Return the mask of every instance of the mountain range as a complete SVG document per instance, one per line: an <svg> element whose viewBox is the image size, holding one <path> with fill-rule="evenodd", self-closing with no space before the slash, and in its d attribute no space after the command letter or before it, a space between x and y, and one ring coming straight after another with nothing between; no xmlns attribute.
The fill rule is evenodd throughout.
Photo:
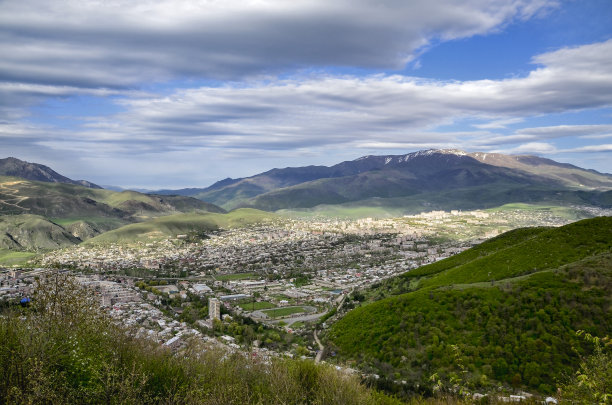
<svg viewBox="0 0 612 405"><path fill-rule="evenodd" d="M423 203L433 208L485 208L511 202L528 201L533 202L558 200L565 202L604 205L612 204L612 175L589 170L539 157L526 155L514 156L495 153L467 153L457 149L419 151L403 155L367 156L330 166L291 167L272 170L246 178L222 180L206 188L192 188L177 190L159 190L156 194L191 196L230 209L241 207L248 207L271 211L283 209L309 209L325 205L362 206L377 205L413 207L418 211L423 209Z"/></svg>
<svg viewBox="0 0 612 405"><path fill-rule="evenodd" d="M56 172L46 166L9 157L0 161L0 249L16 249L49 248L77 243L129 224L148 222L148 226L138 225L113 233L113 238L124 239L123 235L159 229L174 230L187 230L190 216L160 221L155 218L176 214L207 213L223 214L238 208L253 208L270 212L286 210L342 215L351 210L360 210L359 215L374 212L389 215L398 215L437 209L472 209L496 207L512 202L574 204L612 207L612 176L534 156L514 156L492 153L468 153L458 150L427 150L402 155L368 156L330 166L291 167L272 170L246 178L222 180L205 189L163 190L148 194L127 190L121 192L105 189L85 180L75 181ZM245 215L250 220L264 215L242 210L231 217ZM203 224L223 223L226 219L209 216Z"/></svg>

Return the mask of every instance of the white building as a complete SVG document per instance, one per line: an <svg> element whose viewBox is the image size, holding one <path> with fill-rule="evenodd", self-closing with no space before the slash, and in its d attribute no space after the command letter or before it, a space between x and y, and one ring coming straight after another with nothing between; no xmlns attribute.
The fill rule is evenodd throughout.
<svg viewBox="0 0 612 405"><path fill-rule="evenodd" d="M210 298L208 303L209 307L209 317L211 322L215 319L216 319L220 320L221 318L220 314L221 302L216 298Z"/></svg>

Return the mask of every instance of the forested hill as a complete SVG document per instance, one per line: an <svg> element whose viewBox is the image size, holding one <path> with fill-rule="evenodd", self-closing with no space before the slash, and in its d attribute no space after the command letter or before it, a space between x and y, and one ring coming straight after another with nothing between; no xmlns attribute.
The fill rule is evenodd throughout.
<svg viewBox="0 0 612 405"><path fill-rule="evenodd" d="M358 305L358 300L376 300L351 311L331 328L327 338L336 348L341 358L353 361L364 369L382 375L381 381L406 381L402 389L413 390L426 390L432 386L431 375L446 385L455 380L473 390L490 388L498 384L551 394L564 375L571 375L578 365L579 355L589 349L576 336L577 329L601 336L612 333L612 217L602 217L582 221L558 228L532 228L512 231L448 259L421 268L379 285L364 294L353 294L354 300L347 305Z"/></svg>

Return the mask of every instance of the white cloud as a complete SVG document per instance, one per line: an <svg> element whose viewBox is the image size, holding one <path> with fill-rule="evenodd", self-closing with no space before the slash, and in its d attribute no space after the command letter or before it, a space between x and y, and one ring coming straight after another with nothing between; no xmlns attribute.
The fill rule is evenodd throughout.
<svg viewBox="0 0 612 405"><path fill-rule="evenodd" d="M76 0L53 2L38 0L4 0L0 5L0 81L9 81L81 87L119 87L178 77L237 79L302 67L351 66L394 69L401 68L414 57L415 53L433 40L454 40L497 30L516 19L526 19L557 4L552 0L442 0L434 2L423 0L350 1L304 0L295 1L183 0L112 0L108 1Z"/></svg>
<svg viewBox="0 0 612 405"><path fill-rule="evenodd" d="M445 144L471 137L470 142L475 145L494 145L522 142L535 145L541 140L573 136L585 136L606 133L612 129L612 125L565 125L520 129L509 135L494 134L487 131L476 131L461 135L436 133L435 127L465 119L489 119L496 126L519 122L527 117L556 112L574 111L578 108L600 108L612 105L612 41L569 49L549 53L536 59L550 61L550 65L540 66L525 77L512 79L444 82L399 76L374 75L367 77L319 75L279 80L180 90L170 95L137 97L122 99L121 104L126 112L87 124L87 132L79 134L95 138L122 139L131 150L133 144L146 139L148 148L186 149L200 146L217 148L284 149L330 145L356 145ZM593 74L599 77L596 87L592 80ZM590 74L584 75L583 66L588 66Z"/></svg>
<svg viewBox="0 0 612 405"><path fill-rule="evenodd" d="M589 153L606 152L612 152L612 144L603 144L601 145L590 145L579 147L567 149L565 149L559 152L579 152L583 153L585 152Z"/></svg>
<svg viewBox="0 0 612 405"><path fill-rule="evenodd" d="M496 150L490 151L495 153L518 154L553 154L558 152L557 148L553 145L549 143L541 142L531 142L522 144L514 148Z"/></svg>
<svg viewBox="0 0 612 405"><path fill-rule="evenodd" d="M490 121L486 123L478 124L473 124L473 127L480 129L498 129L505 128L509 125L518 123L523 122L523 118L510 118L506 119L502 119Z"/></svg>
<svg viewBox="0 0 612 405"><path fill-rule="evenodd" d="M516 134L529 136L540 139L547 138L557 138L569 136L578 136L582 138L596 138L600 135L612 131L612 125L608 124L601 124L597 125L563 125L540 127L520 129L516 131Z"/></svg>

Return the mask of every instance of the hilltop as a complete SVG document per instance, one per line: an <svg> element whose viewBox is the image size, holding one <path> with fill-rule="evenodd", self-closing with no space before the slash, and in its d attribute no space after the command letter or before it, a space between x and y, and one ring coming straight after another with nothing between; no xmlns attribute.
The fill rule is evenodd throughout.
<svg viewBox="0 0 612 405"><path fill-rule="evenodd" d="M83 186L86 187L99 189L103 188L86 180L72 180L56 172L47 166L40 164L27 162L13 157L9 157L4 159L0 159L0 176L9 176L44 182L63 183Z"/></svg>
<svg viewBox="0 0 612 405"><path fill-rule="evenodd" d="M586 348L575 335L576 330L585 330L596 335L604 336L612 331L612 217L601 217L581 221L558 228L530 228L511 231L455 256L411 271L401 276L381 283L362 295L354 293L351 305L359 305L331 327L327 337L341 357L383 377L381 384L389 384L394 389L431 390L430 376L434 374L446 385L453 378L459 378L465 386L475 390L489 389L497 383L547 393L552 393L565 374L569 375L578 365L579 358L572 347L585 354ZM398 380L406 380L405 386L393 384Z"/></svg>
<svg viewBox="0 0 612 405"><path fill-rule="evenodd" d="M403 212L419 212L425 204L436 209L465 209L488 208L514 202L543 202L578 203L605 206L612 204L612 176L534 156L515 156L491 153L468 153L459 150L444 149L421 151L403 155L367 156L330 166L312 166L275 169L246 178L222 180L205 189L161 190L161 194L175 194L191 196L231 209L237 207L250 207L271 211L283 209L297 209L308 210L327 205L350 208L355 206L376 207L402 207Z"/></svg>

